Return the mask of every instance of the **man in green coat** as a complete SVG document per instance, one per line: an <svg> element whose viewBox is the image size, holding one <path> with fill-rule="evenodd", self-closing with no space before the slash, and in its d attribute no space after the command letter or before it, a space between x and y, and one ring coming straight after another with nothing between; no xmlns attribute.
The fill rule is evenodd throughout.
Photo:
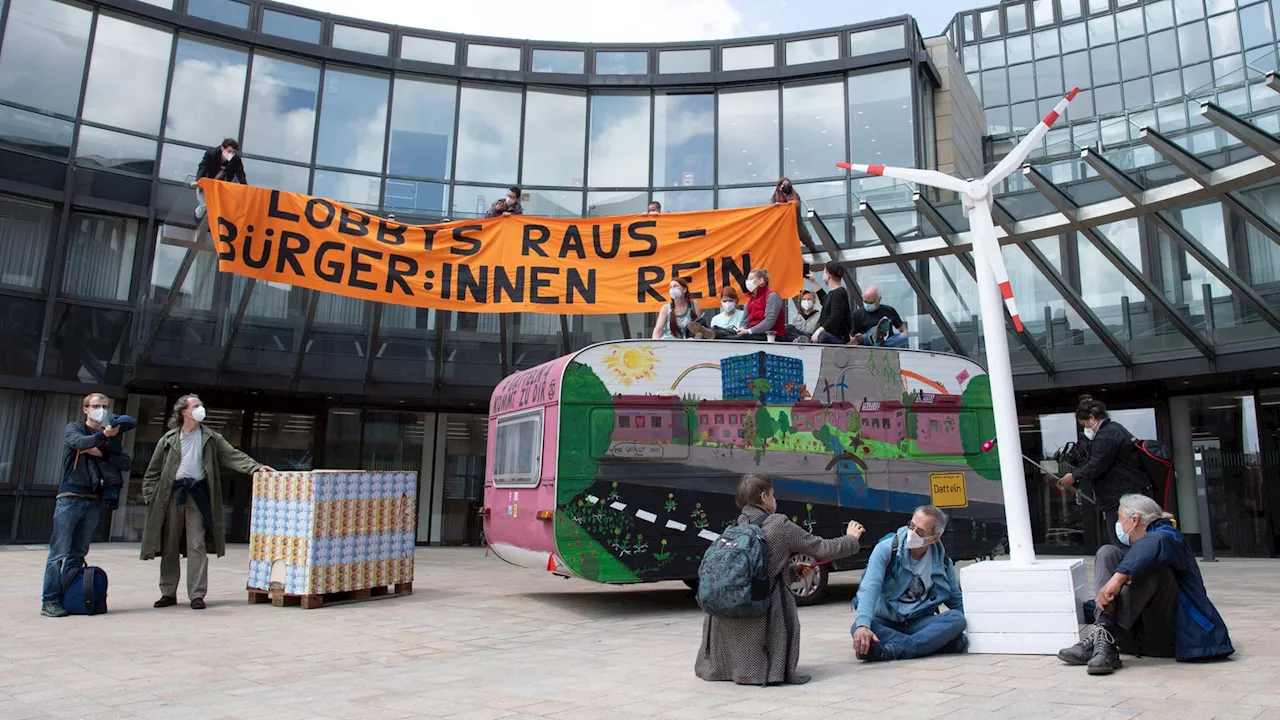
<svg viewBox="0 0 1280 720"><path fill-rule="evenodd" d="M169 424L170 429L159 441L143 478L142 497L148 507L141 547L141 559L148 560L161 555L160 598L153 606L159 608L176 605L183 549L187 558L187 590L191 609L204 609L208 570L207 551L213 551L219 558L225 554L225 524L220 470L222 466L246 475L273 470L231 446L219 433L203 426L205 409L199 397L188 393L177 400Z"/></svg>

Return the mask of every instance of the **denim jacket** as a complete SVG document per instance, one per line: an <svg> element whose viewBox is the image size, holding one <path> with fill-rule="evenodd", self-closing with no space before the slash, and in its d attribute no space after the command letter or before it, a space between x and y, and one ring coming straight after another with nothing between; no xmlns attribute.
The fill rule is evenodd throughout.
<svg viewBox="0 0 1280 720"><path fill-rule="evenodd" d="M853 603L856 614L855 627L870 627L873 616L888 622L899 623L935 613L940 605L944 604L951 610L963 613L963 601L954 566L940 541L929 546L928 551L933 556L932 583L928 597L909 617L903 617L898 611L894 602L907 588L913 576L907 564L906 533L912 532L905 526L879 540L872 552ZM892 557L895 537L898 542L897 557Z"/></svg>

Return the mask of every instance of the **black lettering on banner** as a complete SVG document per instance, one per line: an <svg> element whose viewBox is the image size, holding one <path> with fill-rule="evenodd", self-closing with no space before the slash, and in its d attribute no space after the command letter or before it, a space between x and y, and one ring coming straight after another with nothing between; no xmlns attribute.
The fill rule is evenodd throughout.
<svg viewBox="0 0 1280 720"><path fill-rule="evenodd" d="M456 247L450 248L450 252L456 255L469 256L477 254L480 250L481 246L481 242L479 238L465 235L466 231L477 231L482 229L481 225L476 224L458 227L454 228L452 236L454 241L461 243L465 243L467 247ZM461 277L461 268L465 266L459 266L459 277Z"/></svg>
<svg viewBox="0 0 1280 720"><path fill-rule="evenodd" d="M695 270L700 267L701 262L694 262L690 263L677 263L672 266L672 278L681 278L686 280L686 282L691 282L692 278L686 275L686 271ZM690 291L690 299L696 300L704 297L702 293L698 291Z"/></svg>
<svg viewBox="0 0 1280 720"><path fill-rule="evenodd" d="M331 251L341 251L345 249L344 244L333 241L323 241L318 247L314 259L316 275L326 281L342 284L345 271L345 264L338 260L331 260L326 265L325 258L326 254Z"/></svg>
<svg viewBox="0 0 1280 720"><path fill-rule="evenodd" d="M467 300L466 295L470 293L474 301L481 303L488 303L488 266L481 265L477 276L469 265L459 264L457 268L457 300Z"/></svg>
<svg viewBox="0 0 1280 720"><path fill-rule="evenodd" d="M544 258L548 257L547 253L541 248L542 244L549 240L550 236L550 231L546 226L531 223L524 225L523 230L521 256L528 256L532 253ZM539 236L535 239L532 234L536 231Z"/></svg>
<svg viewBox="0 0 1280 720"><path fill-rule="evenodd" d="M306 204L304 210L304 215L309 223L316 229L325 229L332 225L334 219L337 213L335 206L328 201L321 198L311 198ZM323 220L317 218L315 214L315 208L322 207L326 209L326 214Z"/></svg>
<svg viewBox="0 0 1280 720"><path fill-rule="evenodd" d="M259 269L263 268L267 265L271 251L272 246L272 242L270 238L263 240L263 250L260 258L254 259L251 255L253 240L252 236L246 235L244 239L243 259L245 264L252 268Z"/></svg>
<svg viewBox="0 0 1280 720"><path fill-rule="evenodd" d="M549 296L539 293L539 290L550 287L551 279L541 277L545 275L559 275L559 269L547 267L532 267L529 271L530 276L529 287L529 302L535 304L559 304L559 297Z"/></svg>
<svg viewBox="0 0 1280 720"><path fill-rule="evenodd" d="M718 297L719 293L717 286L715 271L715 263L713 259L707 259L705 268L710 297Z"/></svg>
<svg viewBox="0 0 1280 720"><path fill-rule="evenodd" d="M423 251L433 251L434 243L435 236L439 230L438 228L424 228L424 232Z"/></svg>
<svg viewBox="0 0 1280 720"><path fill-rule="evenodd" d="M656 236L648 233L637 232L641 230L656 227L657 223L654 219L632 223L628 228L628 234L631 239L647 243L647 249L639 250L635 250L629 253L629 257L638 257L651 256L656 254L658 242Z"/></svg>
<svg viewBox="0 0 1280 720"><path fill-rule="evenodd" d="M746 280L752 268L749 253L745 253L741 256L742 266L732 257L721 257L721 284L725 286L732 285L745 288Z"/></svg>
<svg viewBox="0 0 1280 720"><path fill-rule="evenodd" d="M601 227L598 225L592 225L592 231L595 254L599 257L609 259L615 257L620 247L621 242L622 228L621 224L616 223L612 225L612 243L610 249L606 252L603 248L601 242Z"/></svg>
<svg viewBox="0 0 1280 720"><path fill-rule="evenodd" d="M705 229L695 229L693 230L688 230L680 231L678 234L679 239L686 239L706 236L707 232Z"/></svg>
<svg viewBox="0 0 1280 720"><path fill-rule="evenodd" d="M596 300L596 270L589 268L585 284L578 268L569 267L566 272L566 304L575 304L575 293L587 304L594 304Z"/></svg>
<svg viewBox="0 0 1280 720"><path fill-rule="evenodd" d="M665 296L653 288L666 282L664 268L657 266L642 266L638 269L637 302L645 303L651 300L664 301Z"/></svg>
<svg viewBox="0 0 1280 720"><path fill-rule="evenodd" d="M367 237L369 233L368 225L372 219L368 216L363 214L353 214L348 208L341 208L339 217L338 233L356 237Z"/></svg>
<svg viewBox="0 0 1280 720"><path fill-rule="evenodd" d="M453 265L449 263L443 263L441 269L441 299L448 299L451 294L453 272Z"/></svg>
<svg viewBox="0 0 1280 720"><path fill-rule="evenodd" d="M408 228L405 226L392 223L379 219L377 229L376 238L379 242L390 245L403 245L406 241L404 233Z"/></svg>
<svg viewBox="0 0 1280 720"><path fill-rule="evenodd" d="M278 201L281 194L279 190L271 190L268 211L268 216L272 218L280 219L292 222L300 221L300 217L296 214L279 209Z"/></svg>
<svg viewBox="0 0 1280 720"><path fill-rule="evenodd" d="M358 277L359 272L372 270L372 264L361 262L361 258L381 259L384 255L381 251L371 250L358 247L351 247L351 264L350 273L347 279L347 285L351 287L372 290L378 290L378 284Z"/></svg>
<svg viewBox="0 0 1280 720"><path fill-rule="evenodd" d="M393 284L400 288L406 296L412 296L413 292L404 278L416 275L418 270L418 261L413 258L393 253L388 256L388 265L387 276L384 291L391 294Z"/></svg>
<svg viewBox="0 0 1280 720"><path fill-rule="evenodd" d="M506 294L509 301L519 303L524 302L525 288L525 266L516 266L514 281L504 266L494 266L493 279L493 300L495 304L503 302L502 295Z"/></svg>
<svg viewBox="0 0 1280 720"><path fill-rule="evenodd" d="M287 230L280 233L278 253L276 260L276 273L283 273L285 264L289 265L297 276L306 277L297 256L306 253L310 247L310 241L308 237L296 232Z"/></svg>
<svg viewBox="0 0 1280 720"><path fill-rule="evenodd" d="M576 253L579 259L586 259L586 252L584 247L584 243L577 225L570 224L566 231L557 257L563 259L568 257L570 252Z"/></svg>
<svg viewBox="0 0 1280 720"><path fill-rule="evenodd" d="M219 260L235 260L236 252L233 242L238 237L238 231L235 225L223 218L218 217L218 237L217 242L226 246L225 249L219 251L218 256Z"/></svg>

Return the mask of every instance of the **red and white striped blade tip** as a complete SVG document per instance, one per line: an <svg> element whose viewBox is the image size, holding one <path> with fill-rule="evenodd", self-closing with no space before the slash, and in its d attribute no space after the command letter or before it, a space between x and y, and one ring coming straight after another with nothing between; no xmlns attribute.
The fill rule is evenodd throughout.
<svg viewBox="0 0 1280 720"><path fill-rule="evenodd" d="M1079 87L1074 87L1042 120L1046 127L1052 127L1066 109L1067 105L1075 98L1079 91Z"/></svg>
<svg viewBox="0 0 1280 720"><path fill-rule="evenodd" d="M1024 332L1024 327L1019 315L1017 314L1012 314L1011 316L1015 329L1019 333Z"/></svg>
<svg viewBox="0 0 1280 720"><path fill-rule="evenodd" d="M884 170L884 166L880 165L870 165L854 164L846 162L836 162L837 167L855 172L876 175L883 175Z"/></svg>

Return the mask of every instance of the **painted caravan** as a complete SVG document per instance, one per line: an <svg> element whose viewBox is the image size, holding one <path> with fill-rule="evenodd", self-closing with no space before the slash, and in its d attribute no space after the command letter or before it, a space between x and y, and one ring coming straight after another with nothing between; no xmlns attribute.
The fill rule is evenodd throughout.
<svg viewBox="0 0 1280 720"><path fill-rule="evenodd" d="M733 498L739 478L748 473L764 473L774 480L779 510L816 535L838 536L851 518L867 526L863 552L827 567L792 588L800 601L815 602L825 593L828 571L862 567L875 540L905 523L915 506L932 502L953 514L943 539L955 559L989 556L1006 538L997 454L983 452L981 444L995 436L988 379L982 367L958 355L855 346L679 340L624 340L599 344L506 378L495 388L490 407L483 529L493 552L513 564L607 584L683 580L693 585L704 550L740 514Z"/></svg>

